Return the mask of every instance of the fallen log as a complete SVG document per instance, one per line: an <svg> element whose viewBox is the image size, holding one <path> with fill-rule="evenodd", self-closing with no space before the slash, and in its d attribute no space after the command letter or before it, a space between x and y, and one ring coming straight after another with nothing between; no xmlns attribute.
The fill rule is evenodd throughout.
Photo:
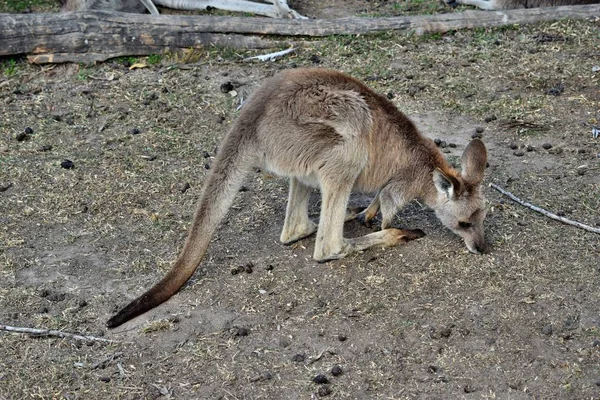
<svg viewBox="0 0 600 400"><path fill-rule="evenodd" d="M0 14L0 56L26 54L32 63L75 62L89 63L125 55L145 55L168 50L187 49L216 44L222 46L253 48L279 47L287 43L281 40L271 41L266 35L315 37L339 34L366 34L387 31L413 31L418 34L456 30L530 23L563 19L582 19L600 16L600 5L587 5L493 11L468 10L463 12L432 15L380 18L347 18L327 20L301 20L240 17L161 15L157 16L101 11L52 14ZM247 35L259 35L264 37L253 37Z"/></svg>

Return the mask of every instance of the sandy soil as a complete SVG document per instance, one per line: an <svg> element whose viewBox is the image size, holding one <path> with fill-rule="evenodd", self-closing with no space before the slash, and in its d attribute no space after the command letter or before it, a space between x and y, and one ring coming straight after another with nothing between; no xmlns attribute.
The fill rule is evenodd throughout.
<svg viewBox="0 0 600 400"><path fill-rule="evenodd" d="M591 134L600 117L600 45L597 19L417 37L389 34L366 37L336 37L312 43L273 63L243 63L242 55L222 48L197 53L199 65L171 69L169 58L146 68L129 70L122 59L92 67L61 65L43 68L2 60L0 85L0 324L85 334L116 341L111 343L0 332L0 399L133 399L148 398L209 399L599 399L600 391L600 235L556 222L514 203L489 187L486 229L491 251L479 257L468 253L459 238L441 226L432 212L415 201L397 215L396 226L424 229L428 236L400 247L370 250L327 264L312 261L313 237L285 247L278 242L287 196L287 182L257 172L252 174L211 244L206 258L185 288L165 304L115 330L104 328L108 316L163 277L181 247L200 191L220 140L236 117L238 104L265 78L282 69L304 66L327 67L349 72L388 96L429 136L448 143L442 150L455 163L473 134L480 133L491 154L486 179L539 206L590 225L600 227L600 140ZM306 16L392 15L406 5L393 2L351 1L343 8L332 1L289 1ZM351 238L371 231L356 222L348 222L345 234ZM365 207L371 197L357 194L350 203ZM318 216L319 196L314 192L310 213ZM235 89L225 94L220 87L230 81ZM313 382L322 373L329 383Z"/></svg>

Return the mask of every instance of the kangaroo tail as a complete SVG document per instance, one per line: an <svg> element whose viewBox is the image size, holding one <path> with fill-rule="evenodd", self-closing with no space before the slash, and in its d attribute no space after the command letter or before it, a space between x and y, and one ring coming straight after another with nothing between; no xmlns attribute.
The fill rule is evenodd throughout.
<svg viewBox="0 0 600 400"><path fill-rule="evenodd" d="M243 182L245 177L253 165L251 144L246 142L243 133L244 129L237 123L222 145L218 156L205 185L195 213L194 219L183 248L172 268L161 281L122 309L107 321L107 326L112 329L148 311L164 302L174 295L186 282L191 277L202 260L212 237L220 222L224 218Z"/></svg>

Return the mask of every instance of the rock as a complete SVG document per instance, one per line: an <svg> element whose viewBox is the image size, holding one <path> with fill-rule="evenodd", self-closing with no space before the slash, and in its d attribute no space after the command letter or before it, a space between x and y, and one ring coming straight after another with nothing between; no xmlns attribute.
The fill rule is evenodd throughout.
<svg viewBox="0 0 600 400"><path fill-rule="evenodd" d="M305 361L306 357L304 354L297 354L292 357L292 361L297 362L301 362Z"/></svg>
<svg viewBox="0 0 600 400"><path fill-rule="evenodd" d="M451 328L447 327L448 328L444 328L440 331L440 335L445 338L447 338L451 336L452 332Z"/></svg>
<svg viewBox="0 0 600 400"><path fill-rule="evenodd" d="M341 342L343 342L347 340L347 336L346 336L343 334L339 334L338 336L338 340Z"/></svg>
<svg viewBox="0 0 600 400"><path fill-rule="evenodd" d="M325 397L331 394L332 392L332 391L329 386L324 385L324 386L319 387L317 393L319 397Z"/></svg>
<svg viewBox="0 0 600 400"><path fill-rule="evenodd" d="M238 327L235 335L241 337L248 336L250 332L251 331L247 328L243 327Z"/></svg>
<svg viewBox="0 0 600 400"><path fill-rule="evenodd" d="M75 166L73 162L70 160L66 159L61 162L61 167L65 169L73 169Z"/></svg>
<svg viewBox="0 0 600 400"><path fill-rule="evenodd" d="M475 132L479 134L482 134L484 131L484 127L481 127L479 126L475 128Z"/></svg>
<svg viewBox="0 0 600 400"><path fill-rule="evenodd" d="M514 142L512 142L509 144L509 148L513 150L514 150L518 149L518 145Z"/></svg>
<svg viewBox="0 0 600 400"><path fill-rule="evenodd" d="M498 118L494 115L490 115L492 116L489 116L484 119L486 123L488 123L497 119Z"/></svg>
<svg viewBox="0 0 600 400"><path fill-rule="evenodd" d="M24 132L19 132L15 137L16 140L20 142L22 142L30 139L30 136Z"/></svg>
<svg viewBox="0 0 600 400"><path fill-rule="evenodd" d="M28 135L32 135L34 132L32 128L31 127L27 127L24 129L24 133Z"/></svg>
<svg viewBox="0 0 600 400"><path fill-rule="evenodd" d="M234 87L232 83L228 81L220 85L220 88L221 92L226 93L228 93L234 89Z"/></svg>
<svg viewBox="0 0 600 400"><path fill-rule="evenodd" d="M328 377L322 374L318 374L313 378L313 382L317 383L318 384L325 384L329 383Z"/></svg>
<svg viewBox="0 0 600 400"><path fill-rule="evenodd" d="M514 155L518 157L524 156L525 153L521 150L518 150L514 152L513 155Z"/></svg>
<svg viewBox="0 0 600 400"><path fill-rule="evenodd" d="M331 370L331 374L334 376L338 376L343 374L343 371L340 365L334 365Z"/></svg>
<svg viewBox="0 0 600 400"><path fill-rule="evenodd" d="M548 324L541 328L542 335L543 334L547 336L551 336L553 332L553 328L552 324Z"/></svg>
<svg viewBox="0 0 600 400"><path fill-rule="evenodd" d="M552 148L553 147L552 144L551 144L547 142L543 144L542 147L543 149L548 150Z"/></svg>

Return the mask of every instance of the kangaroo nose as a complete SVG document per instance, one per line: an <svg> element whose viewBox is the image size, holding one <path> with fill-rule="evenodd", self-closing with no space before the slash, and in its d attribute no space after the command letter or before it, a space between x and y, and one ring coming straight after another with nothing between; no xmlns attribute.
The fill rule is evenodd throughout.
<svg viewBox="0 0 600 400"><path fill-rule="evenodd" d="M484 241L483 243L475 243L475 248L478 252L482 254L487 252L487 245Z"/></svg>

